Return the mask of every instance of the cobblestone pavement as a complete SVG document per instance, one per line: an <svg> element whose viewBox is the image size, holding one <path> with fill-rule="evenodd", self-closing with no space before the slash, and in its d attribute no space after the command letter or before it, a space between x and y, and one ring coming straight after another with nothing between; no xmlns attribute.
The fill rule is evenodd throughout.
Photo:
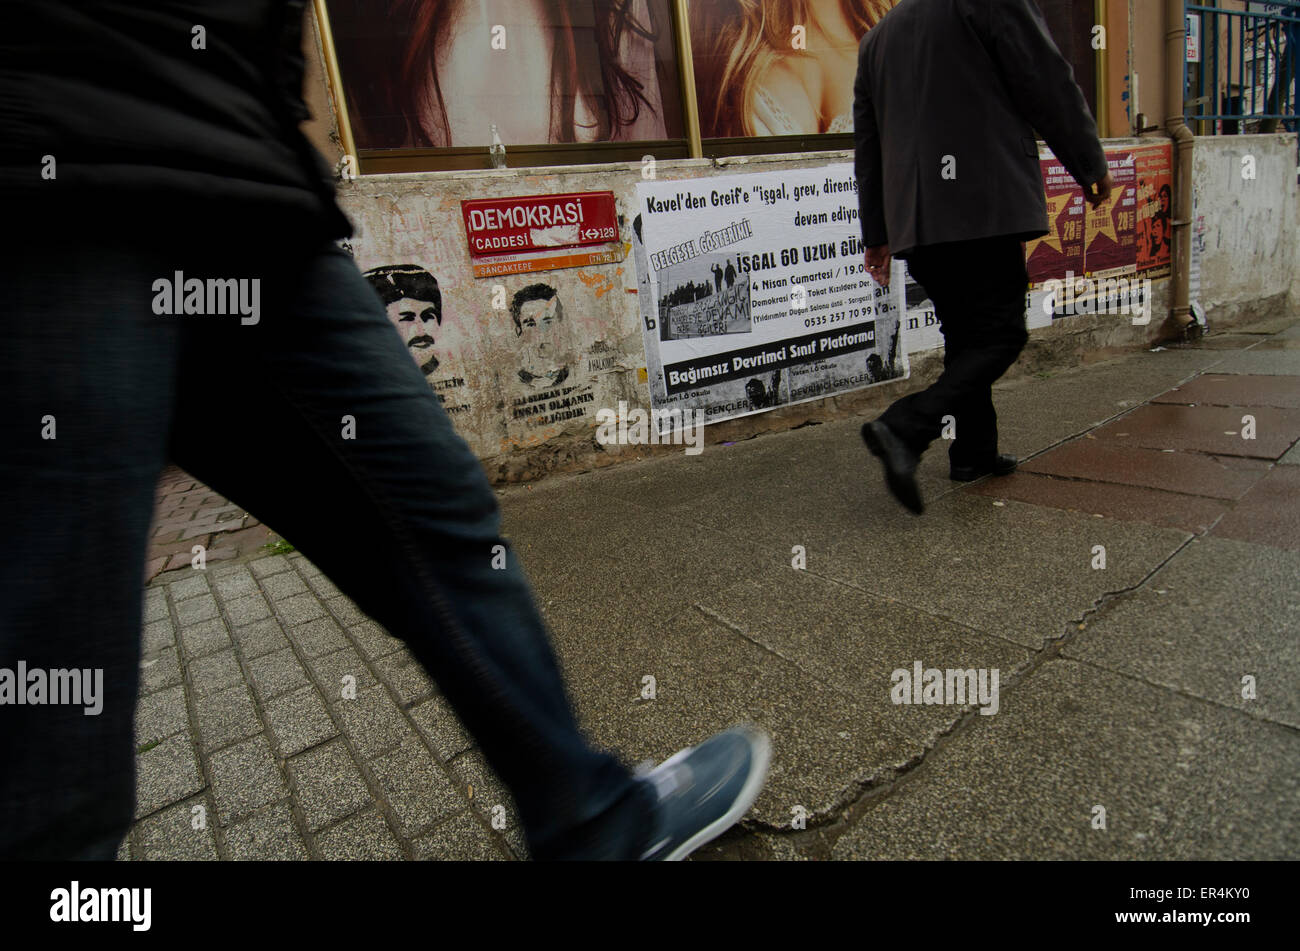
<svg viewBox="0 0 1300 951"><path fill-rule="evenodd" d="M434 687L401 644L368 619L301 555L294 553L194 571L146 591L142 693L137 713L137 822L129 838L129 857L137 859L498 859L522 855L524 848L511 803Z"/></svg>

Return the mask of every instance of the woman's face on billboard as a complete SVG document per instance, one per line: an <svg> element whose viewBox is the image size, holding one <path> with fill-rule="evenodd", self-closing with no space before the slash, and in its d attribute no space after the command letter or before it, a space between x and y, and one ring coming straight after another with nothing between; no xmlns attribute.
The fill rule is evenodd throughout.
<svg viewBox="0 0 1300 951"><path fill-rule="evenodd" d="M458 14L435 57L442 88L451 143L458 146L491 144L491 126L495 124L504 143L545 143L551 136L553 29L549 24L542 0L460 0ZM596 124L580 98L575 118L580 142L583 125Z"/></svg>

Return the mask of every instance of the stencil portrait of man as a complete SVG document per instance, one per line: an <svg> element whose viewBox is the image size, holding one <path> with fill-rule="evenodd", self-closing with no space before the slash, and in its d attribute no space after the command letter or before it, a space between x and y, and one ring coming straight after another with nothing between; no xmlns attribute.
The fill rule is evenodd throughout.
<svg viewBox="0 0 1300 951"><path fill-rule="evenodd" d="M537 283L518 291L513 297L510 308L515 334L521 341L519 380L530 387L545 388L560 385L569 379L578 359L564 337L564 309L556 290L548 284Z"/></svg>
<svg viewBox="0 0 1300 951"><path fill-rule="evenodd" d="M443 323L442 298L437 279L426 270L414 265L395 265L376 268L366 272L365 276L386 306L388 313L425 375L430 377L442 364L435 350Z"/></svg>

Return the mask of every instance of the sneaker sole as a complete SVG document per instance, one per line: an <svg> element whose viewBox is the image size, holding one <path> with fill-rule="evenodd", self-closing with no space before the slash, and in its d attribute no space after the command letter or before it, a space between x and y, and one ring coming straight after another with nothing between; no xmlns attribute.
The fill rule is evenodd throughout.
<svg viewBox="0 0 1300 951"><path fill-rule="evenodd" d="M764 785L770 761L771 741L765 732L756 731L751 740L753 763L748 777L740 793L726 814L697 833L666 856L662 861L681 861L695 850L716 838L740 820L750 809Z"/></svg>

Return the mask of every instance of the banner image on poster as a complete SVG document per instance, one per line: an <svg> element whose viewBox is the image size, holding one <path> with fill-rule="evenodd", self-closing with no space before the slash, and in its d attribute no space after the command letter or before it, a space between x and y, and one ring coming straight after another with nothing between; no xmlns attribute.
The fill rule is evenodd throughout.
<svg viewBox="0 0 1300 951"><path fill-rule="evenodd" d="M1111 198L1095 209L1088 206L1085 213L1085 267L1088 274L1094 276L1131 276L1136 270L1135 216L1136 212L1136 182L1134 153L1130 150L1106 150L1106 157L1115 183Z"/></svg>
<svg viewBox="0 0 1300 951"><path fill-rule="evenodd" d="M898 266L890 289L879 287L865 271L854 166L848 163L826 167L705 179L638 183L633 234L652 409L703 410L710 423L850 391L908 375L908 363L902 339L903 280Z"/></svg>
<svg viewBox="0 0 1300 951"><path fill-rule="evenodd" d="M852 80L838 85L838 94L827 103L824 76L836 75L845 62L855 62L863 38L896 4L891 0L688 0L689 31L701 132L705 140L790 135L844 134L853 132ZM842 24L849 29L820 34L816 39L808 35L810 24ZM793 48L799 68L787 67Z"/></svg>
<svg viewBox="0 0 1300 951"><path fill-rule="evenodd" d="M1135 242L1137 271L1145 277L1157 279L1169 276L1171 272L1172 250L1172 145L1160 144L1135 149L1136 203Z"/></svg>
<svg viewBox="0 0 1300 951"><path fill-rule="evenodd" d="M1048 152L1040 158L1047 201L1049 232L1046 236L1029 242L1027 249L1027 266L1031 281L1035 286L1071 271L1081 275L1084 271L1084 214L1086 206L1082 192L1070 174L1058 160Z"/></svg>
<svg viewBox="0 0 1300 951"><path fill-rule="evenodd" d="M533 0L496 3L432 0L387 3L374 0L324 0L357 148L395 153L432 148L489 148L495 127L506 148L562 143L658 141L685 138L671 0Z"/></svg>

